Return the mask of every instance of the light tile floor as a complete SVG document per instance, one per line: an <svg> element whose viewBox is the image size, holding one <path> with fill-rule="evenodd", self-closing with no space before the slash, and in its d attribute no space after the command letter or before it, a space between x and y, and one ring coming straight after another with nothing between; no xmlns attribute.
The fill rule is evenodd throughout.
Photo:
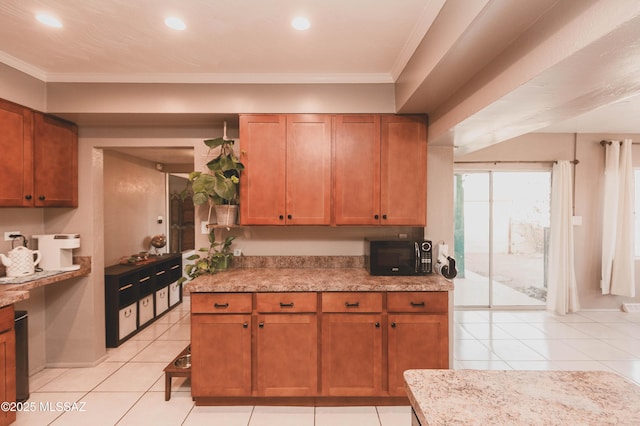
<svg viewBox="0 0 640 426"><path fill-rule="evenodd" d="M30 378L31 397L28 401L36 411L18 413L16 425L146 425L295 426L410 426L409 407L195 407L191 399L188 379L174 378L171 401L164 402L164 367L190 342L189 297L183 303L117 349L108 349L106 360L93 368L63 369L45 369ZM613 371L640 385L640 315L608 311L588 311L562 317L541 311L455 311L454 316L454 356L453 367L457 369L600 370ZM60 409L55 403L66 403Z"/></svg>

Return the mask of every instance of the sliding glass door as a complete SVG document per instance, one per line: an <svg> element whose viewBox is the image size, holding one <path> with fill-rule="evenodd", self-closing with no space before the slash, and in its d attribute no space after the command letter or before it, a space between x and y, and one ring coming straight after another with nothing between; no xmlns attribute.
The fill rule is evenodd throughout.
<svg viewBox="0 0 640 426"><path fill-rule="evenodd" d="M460 307L543 307L546 302L546 273L550 208L551 171L472 171L455 173L456 202L455 207L455 250L459 273L456 279L455 304Z"/></svg>

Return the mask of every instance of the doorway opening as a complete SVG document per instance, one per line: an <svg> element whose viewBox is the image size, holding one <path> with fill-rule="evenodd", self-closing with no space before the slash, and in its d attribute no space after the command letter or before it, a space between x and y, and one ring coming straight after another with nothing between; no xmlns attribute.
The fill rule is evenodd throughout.
<svg viewBox="0 0 640 426"><path fill-rule="evenodd" d="M454 297L456 307L515 308L544 309L546 302L547 284L548 242L550 218L551 171L506 171L487 170L483 171L457 171L454 175L455 199L454 241L458 272Z"/></svg>

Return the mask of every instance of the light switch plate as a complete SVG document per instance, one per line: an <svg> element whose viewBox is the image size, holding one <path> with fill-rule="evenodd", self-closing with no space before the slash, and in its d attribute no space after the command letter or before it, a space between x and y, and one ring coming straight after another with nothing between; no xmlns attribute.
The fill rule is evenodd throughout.
<svg viewBox="0 0 640 426"><path fill-rule="evenodd" d="M209 234L209 231L207 227L208 223L209 222L203 221L201 221L201 233L204 234Z"/></svg>

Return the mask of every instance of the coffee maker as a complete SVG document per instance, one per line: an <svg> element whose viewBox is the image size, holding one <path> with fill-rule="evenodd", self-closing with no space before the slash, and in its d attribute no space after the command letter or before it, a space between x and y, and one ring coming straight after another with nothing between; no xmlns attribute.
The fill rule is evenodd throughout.
<svg viewBox="0 0 640 426"><path fill-rule="evenodd" d="M79 234L45 234L41 235L33 235L33 238L38 239L38 249L41 255L40 267L45 271L71 271L79 269L81 265L73 264L73 249L80 247L80 239Z"/></svg>

